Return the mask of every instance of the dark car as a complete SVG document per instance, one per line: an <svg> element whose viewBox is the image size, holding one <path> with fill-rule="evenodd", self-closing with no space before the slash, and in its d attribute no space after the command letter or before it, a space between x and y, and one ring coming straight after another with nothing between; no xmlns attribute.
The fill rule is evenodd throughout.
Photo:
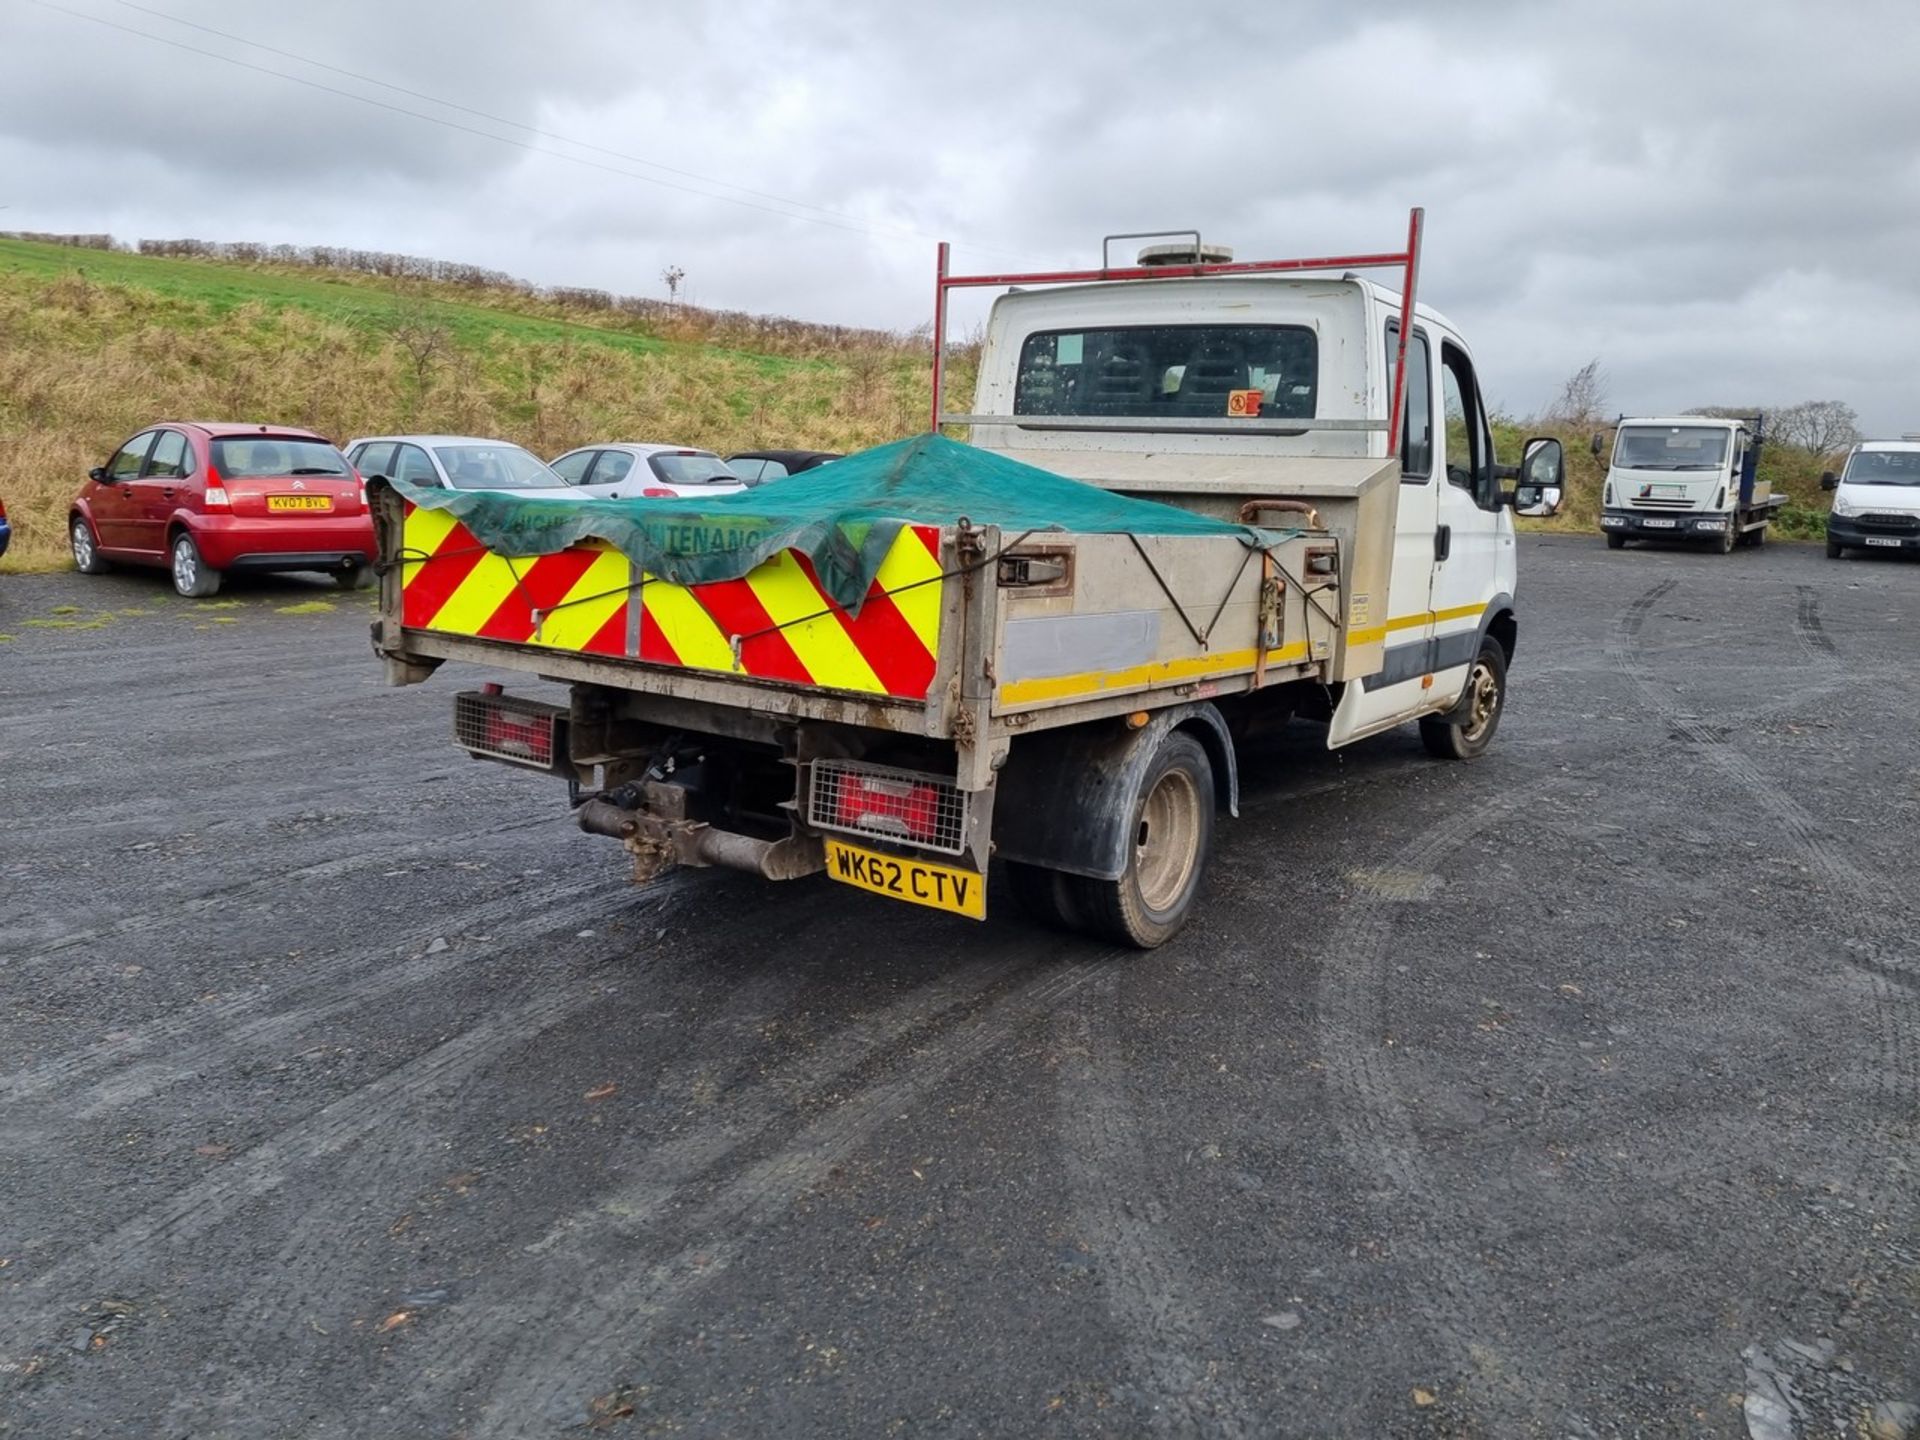
<svg viewBox="0 0 1920 1440"><path fill-rule="evenodd" d="M119 447L107 464L94 469L70 508L69 533L76 568L96 575L119 563L168 569L180 595L214 595L226 570L327 572L350 589L373 581L374 533L360 478L337 448L319 434L297 428L248 424L165 422L143 430Z"/></svg>
<svg viewBox="0 0 1920 1440"><path fill-rule="evenodd" d="M810 450L775 449L734 453L727 457L727 467L749 487L797 474L841 457L840 453Z"/></svg>
<svg viewBox="0 0 1920 1440"><path fill-rule="evenodd" d="M12 534L12 529L5 510L4 500L0 500L0 557L4 556L9 546Z"/></svg>

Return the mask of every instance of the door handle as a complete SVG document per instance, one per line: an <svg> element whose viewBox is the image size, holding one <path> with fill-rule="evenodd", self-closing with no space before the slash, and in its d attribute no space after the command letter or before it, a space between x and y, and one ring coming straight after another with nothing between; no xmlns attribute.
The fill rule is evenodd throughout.
<svg viewBox="0 0 1920 1440"><path fill-rule="evenodd" d="M1434 557L1437 562L1446 560L1450 557L1451 539L1451 525L1442 524L1437 527L1434 538Z"/></svg>
<svg viewBox="0 0 1920 1440"><path fill-rule="evenodd" d="M175 498L176 492L174 488L170 487L162 488L162 497L167 500L171 500Z"/></svg>

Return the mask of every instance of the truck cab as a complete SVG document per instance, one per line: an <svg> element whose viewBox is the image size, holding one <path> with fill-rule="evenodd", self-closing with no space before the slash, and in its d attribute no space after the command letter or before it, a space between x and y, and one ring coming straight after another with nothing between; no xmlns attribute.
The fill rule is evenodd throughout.
<svg viewBox="0 0 1920 1440"><path fill-rule="evenodd" d="M1762 418L1681 417L1620 419L1616 426L1600 524L1610 549L1623 549L1629 538L1704 541L1723 554L1738 546L1763 544L1766 529L1786 498L1773 496L1770 483L1758 477L1757 464L1764 437ZM1595 436L1597 454L1605 437Z"/></svg>
<svg viewBox="0 0 1920 1440"><path fill-rule="evenodd" d="M1463 334L1439 312L1418 304L1406 351L1404 438L1398 465L1389 458L1389 423L1400 341L1402 296L1353 274L1332 278L1259 275L1166 279L1014 291L996 300L986 325L970 443L1103 488L1230 518L1259 495L1312 512L1342 536L1353 611L1342 684L1327 735L1330 747L1458 706L1488 635L1510 661L1517 641L1514 494L1501 482L1519 477L1519 468L1498 466L1473 356ZM1551 495L1541 486L1522 498L1524 513L1547 514L1559 503L1557 465Z"/></svg>

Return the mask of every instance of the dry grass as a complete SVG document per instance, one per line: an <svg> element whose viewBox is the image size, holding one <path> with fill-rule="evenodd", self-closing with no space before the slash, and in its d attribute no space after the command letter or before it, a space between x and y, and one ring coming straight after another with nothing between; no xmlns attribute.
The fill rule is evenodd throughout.
<svg viewBox="0 0 1920 1440"><path fill-rule="evenodd" d="M65 516L89 467L104 463L117 443L155 420L199 418L301 425L344 443L359 434L412 430L481 433L517 441L546 458L594 440L652 440L727 450L775 445L852 450L923 429L929 379L924 358L901 346L853 345L816 358L770 357L669 337L635 338L583 327L536 330L449 325L446 345L422 367L400 342L393 318L323 311L284 301L229 304L66 272L0 269L0 443L7 456L4 498L16 531L7 569L52 569L66 563Z"/></svg>

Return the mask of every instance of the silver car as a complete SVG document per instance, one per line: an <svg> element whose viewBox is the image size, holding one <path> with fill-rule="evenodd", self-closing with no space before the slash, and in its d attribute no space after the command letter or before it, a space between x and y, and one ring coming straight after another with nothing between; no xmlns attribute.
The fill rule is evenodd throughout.
<svg viewBox="0 0 1920 1440"><path fill-rule="evenodd" d="M620 442L581 447L555 458L551 467L562 479L584 493L598 498L675 497L712 498L741 491L746 485L716 453L706 450L658 444Z"/></svg>
<svg viewBox="0 0 1920 1440"><path fill-rule="evenodd" d="M482 437L447 435L393 435L358 438L347 447L347 457L363 479L379 475L417 485L459 490L522 492L572 491L568 483L530 452L509 442Z"/></svg>

